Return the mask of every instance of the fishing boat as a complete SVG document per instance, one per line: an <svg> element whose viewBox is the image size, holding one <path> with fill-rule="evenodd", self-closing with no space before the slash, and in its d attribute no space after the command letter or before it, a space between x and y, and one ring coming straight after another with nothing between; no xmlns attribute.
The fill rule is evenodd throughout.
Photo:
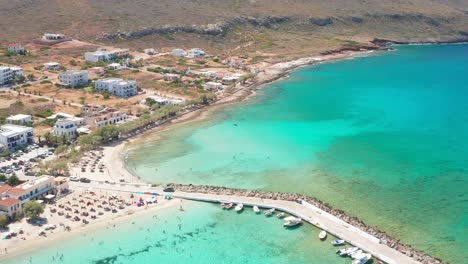
<svg viewBox="0 0 468 264"><path fill-rule="evenodd" d="M235 205L231 202L232 203L229 203L225 204L225 208L229 210L230 209Z"/></svg>
<svg viewBox="0 0 468 264"><path fill-rule="evenodd" d="M265 216L270 216L275 212L275 208L270 208L272 209L265 210L264 213Z"/></svg>
<svg viewBox="0 0 468 264"><path fill-rule="evenodd" d="M235 211L238 212L242 211L243 209L243 204L241 203L237 204L235 207Z"/></svg>
<svg viewBox="0 0 468 264"><path fill-rule="evenodd" d="M330 242L332 243L331 244L335 246L337 246L345 244L345 240L334 240Z"/></svg>
<svg viewBox="0 0 468 264"><path fill-rule="evenodd" d="M336 254L340 255L341 256L348 256L355 252L356 251L360 249L356 247L347 247L349 248L345 248L337 250Z"/></svg>
<svg viewBox="0 0 468 264"><path fill-rule="evenodd" d="M358 250L350 254L350 255L352 259L356 259L362 255L363 253L364 252L360 249L358 249Z"/></svg>
<svg viewBox="0 0 468 264"><path fill-rule="evenodd" d="M285 217L285 213L283 212L279 213L276 215L276 216L281 219L281 218Z"/></svg>
<svg viewBox="0 0 468 264"><path fill-rule="evenodd" d="M260 214L260 210L258 206L253 206L253 211L258 214L259 212Z"/></svg>
<svg viewBox="0 0 468 264"><path fill-rule="evenodd" d="M321 231L318 236L320 240L325 240L327 236L327 233L325 231Z"/></svg>
<svg viewBox="0 0 468 264"><path fill-rule="evenodd" d="M287 217L283 220L285 221L283 225L285 227L292 227L298 225L300 225L302 223L302 219L291 216Z"/></svg>
<svg viewBox="0 0 468 264"><path fill-rule="evenodd" d="M372 257L372 255L368 253L361 253L357 258L352 261L352 264L364 264L368 262Z"/></svg>

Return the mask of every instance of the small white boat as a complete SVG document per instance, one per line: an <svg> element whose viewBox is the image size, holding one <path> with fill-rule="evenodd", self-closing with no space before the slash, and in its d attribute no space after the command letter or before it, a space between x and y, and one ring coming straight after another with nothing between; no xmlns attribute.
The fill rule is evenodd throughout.
<svg viewBox="0 0 468 264"><path fill-rule="evenodd" d="M227 209L231 209L234 205L233 203L227 203L229 204L225 204L225 208Z"/></svg>
<svg viewBox="0 0 468 264"><path fill-rule="evenodd" d="M321 231L318 236L320 240L322 240L326 239L327 235L328 234L324 231Z"/></svg>
<svg viewBox="0 0 468 264"><path fill-rule="evenodd" d="M283 212L280 213L276 215L276 216L281 219L281 218L285 217L285 213Z"/></svg>
<svg viewBox="0 0 468 264"><path fill-rule="evenodd" d="M302 219L291 216L287 217L283 220L285 221L283 225L285 227L292 227L298 225L300 225L302 223Z"/></svg>
<svg viewBox="0 0 468 264"><path fill-rule="evenodd" d="M243 204L241 203L237 204L235 207L235 211L238 212L242 211L243 209Z"/></svg>
<svg viewBox="0 0 468 264"><path fill-rule="evenodd" d="M260 210L258 206L253 206L253 211L258 214L259 212L260 214Z"/></svg>
<svg viewBox="0 0 468 264"><path fill-rule="evenodd" d="M330 242L332 243L331 244L335 246L337 246L345 244L345 240L334 240Z"/></svg>
<svg viewBox="0 0 468 264"><path fill-rule="evenodd" d="M270 216L275 212L275 208L270 208L272 209L265 210L264 213L265 216Z"/></svg>
<svg viewBox="0 0 468 264"><path fill-rule="evenodd" d="M345 248L338 250L337 250L336 254L337 254L341 256L348 256L358 250L360 249L356 247L347 247L349 248Z"/></svg>
<svg viewBox="0 0 468 264"><path fill-rule="evenodd" d="M359 255L356 259L352 261L352 264L364 264L368 262L372 257L372 255L368 253L363 253Z"/></svg>
<svg viewBox="0 0 468 264"><path fill-rule="evenodd" d="M222 209L225 209L226 208L226 204L222 202L221 201L220 205Z"/></svg>
<svg viewBox="0 0 468 264"><path fill-rule="evenodd" d="M364 252L360 249L358 249L358 250L350 254L350 255L352 259L356 259L360 257L363 253Z"/></svg>

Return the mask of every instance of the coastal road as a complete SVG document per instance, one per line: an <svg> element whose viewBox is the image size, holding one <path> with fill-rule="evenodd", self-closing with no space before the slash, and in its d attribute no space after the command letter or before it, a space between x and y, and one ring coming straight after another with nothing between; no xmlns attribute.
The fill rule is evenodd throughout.
<svg viewBox="0 0 468 264"><path fill-rule="evenodd" d="M280 211L283 211L301 218L305 221L335 236L345 240L349 243L362 249L370 253L377 258L389 264L413 264L419 262L384 244L380 244L378 239L363 231L316 207L303 201L302 203L288 201L264 199L260 198L231 195L225 195L198 193L176 192L170 194L176 198L198 201L219 203L221 201L229 201L235 203L242 203L247 206L251 206L256 205L262 208L275 208ZM71 182L69 187L81 189L100 189L108 191L141 192L156 192L163 195L162 188L156 187L151 187L147 184L107 183L94 181L90 183Z"/></svg>

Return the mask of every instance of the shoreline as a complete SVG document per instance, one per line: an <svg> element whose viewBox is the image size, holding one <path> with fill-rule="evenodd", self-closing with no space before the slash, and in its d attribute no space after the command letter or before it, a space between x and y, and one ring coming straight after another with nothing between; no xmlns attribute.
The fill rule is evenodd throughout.
<svg viewBox="0 0 468 264"><path fill-rule="evenodd" d="M258 75L258 80L250 84L239 89L207 106L196 109L182 114L153 127L148 126L141 129L143 132L133 136L121 139L111 144L101 147L103 159L108 168L106 173L84 173L79 170L79 166L74 166L71 170L71 175L78 175L89 178L95 181L103 181L107 180L115 182L119 182L119 178L124 178L126 182L138 184L147 184L132 172L125 160L126 149L130 144L140 140L144 140L158 132L173 128L176 125L184 125L191 122L202 120L209 117L213 111L220 107L224 107L247 99L255 95L255 91L262 88L267 84L287 77L290 72L301 68L316 64L354 58L363 55L368 54L376 50L389 50L384 47L376 46L369 50L359 51L338 51L335 53L299 59L294 61L277 63L271 65ZM107 223L104 221L99 221L86 226L78 227L69 233L60 232L61 235L54 234L47 238L47 241L57 242L72 236L84 233L88 230L92 230ZM0 256L0 260L7 259L35 250L45 239L35 239L33 240L23 241L24 246L19 247L15 246L14 250L5 255ZM343 214L339 218L347 222L351 219L362 225L369 227L357 218L348 216L343 211L332 208L323 202L311 197L306 197L309 199L314 199L318 201L320 205L325 205L329 209L337 211ZM131 214L118 215L106 221L115 222L119 222L139 214L148 210L139 210ZM31 249L20 252L24 247L31 247ZM211 187L225 190L227 189L223 187ZM426 263L442 263L439 261L434 262L423 262ZM415 252L415 248L410 247L411 251ZM154 207L154 210L165 207ZM283 194L293 196L298 194ZM243 190L247 192L258 192L254 191ZM398 240L392 239L400 245ZM377 230L381 233L385 234L387 233Z"/></svg>
<svg viewBox="0 0 468 264"><path fill-rule="evenodd" d="M175 207L179 199L175 199L150 206L146 209L143 207L130 209L113 216L114 217L100 219L87 225L84 225L73 227L71 231L60 230L54 233L48 233L48 237L35 237L35 239L27 240L11 241L13 245L10 246L6 255L2 249L0 256L0 262L9 260L19 256L28 254L41 249L46 242L48 246L57 244L64 240L84 235L108 226L121 224L145 213L154 213L166 208Z"/></svg>

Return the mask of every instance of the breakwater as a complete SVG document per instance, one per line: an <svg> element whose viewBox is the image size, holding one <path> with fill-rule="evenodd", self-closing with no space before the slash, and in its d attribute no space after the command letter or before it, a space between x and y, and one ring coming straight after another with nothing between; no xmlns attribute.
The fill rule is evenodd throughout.
<svg viewBox="0 0 468 264"><path fill-rule="evenodd" d="M205 185L177 184L173 183L168 185L173 187L178 191L190 193L199 193L221 195L240 196L274 200L291 201L303 200L340 219L353 226L358 228L367 233L381 240L379 244L383 244L400 252L423 264L432 264L445 263L439 259L431 256L426 253L406 244L373 226L369 225L365 223L357 217L347 215L344 211L334 208L330 205L314 197L297 194L278 192L270 192L266 191L239 189Z"/></svg>

